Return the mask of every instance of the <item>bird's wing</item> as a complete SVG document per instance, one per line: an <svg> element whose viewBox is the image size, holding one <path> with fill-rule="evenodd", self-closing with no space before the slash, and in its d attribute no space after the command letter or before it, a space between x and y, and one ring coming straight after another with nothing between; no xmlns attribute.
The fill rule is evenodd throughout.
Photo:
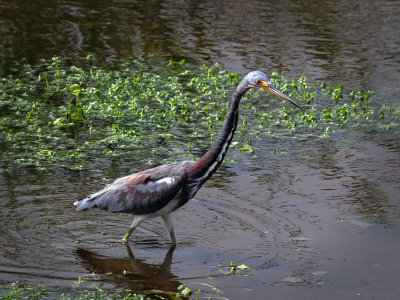
<svg viewBox="0 0 400 300"><path fill-rule="evenodd" d="M105 188L76 202L75 205L79 211L88 208L97 207L112 212L124 212L136 214L147 214L155 212L159 210L171 201L182 189L186 181L186 171L189 165L194 162L189 161L165 165L120 178Z"/></svg>

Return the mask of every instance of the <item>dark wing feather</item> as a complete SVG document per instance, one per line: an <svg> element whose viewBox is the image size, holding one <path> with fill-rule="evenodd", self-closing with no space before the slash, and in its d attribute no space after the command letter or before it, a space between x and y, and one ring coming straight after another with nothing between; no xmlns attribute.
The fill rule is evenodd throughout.
<svg viewBox="0 0 400 300"><path fill-rule="evenodd" d="M123 212L137 214L149 214L158 211L175 198L182 189L186 183L187 171L188 166L192 164L192 160L165 165L137 173L118 179L108 186L101 190L74 203L77 209L80 210L95 207L111 212Z"/></svg>

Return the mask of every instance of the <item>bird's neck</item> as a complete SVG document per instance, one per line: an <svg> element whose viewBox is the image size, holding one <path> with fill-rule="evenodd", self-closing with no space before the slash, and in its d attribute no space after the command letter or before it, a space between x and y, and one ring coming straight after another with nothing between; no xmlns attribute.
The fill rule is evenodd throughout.
<svg viewBox="0 0 400 300"><path fill-rule="evenodd" d="M221 131L211 147L203 157L192 165L189 169L188 176L197 183L203 184L220 166L225 156L230 145L236 129L238 121L238 108L240 100L246 90L239 92L237 88L233 94L232 94L228 109Z"/></svg>

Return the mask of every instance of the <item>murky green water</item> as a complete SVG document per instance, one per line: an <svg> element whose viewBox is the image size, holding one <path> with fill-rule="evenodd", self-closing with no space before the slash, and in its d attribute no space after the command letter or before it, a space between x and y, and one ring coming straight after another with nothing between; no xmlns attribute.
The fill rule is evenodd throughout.
<svg viewBox="0 0 400 300"><path fill-rule="evenodd" d="M46 283L68 292L77 278L94 272L101 275L101 281L107 289L122 286L138 291L150 289L175 291L182 282L193 290L203 290L199 297L223 297L231 299L300 298L335 299L339 298L396 299L400 292L396 275L400 267L400 204L400 140L398 135L361 126L356 130L344 129L326 139L271 137L265 136L255 142L257 158L246 152L232 151L228 155L238 163L226 162L189 204L177 212L175 224L179 246L170 250L166 227L158 220L147 221L134 233L130 251L116 241L122 237L131 221L131 216L109 214L99 211L75 212L71 203L77 198L97 190L113 178L141 170L148 163L133 157L125 158L123 164L108 161L105 170L70 171L54 167L46 171L25 167L11 169L2 160L0 178L0 282L5 283L21 279L30 283ZM10 72L11 61L24 58L33 63L39 59L58 55L77 64L90 50L99 60L112 64L119 59L133 56L149 62L154 66L165 65L167 58L185 58L194 64L220 62L228 70L244 74L250 69L281 72L288 76L306 75L312 81L324 80L334 85L343 84L347 87L374 89L383 103L399 103L398 93L400 45L398 38L400 9L397 2L342 2L337 3L291 2L199 2L154 1L146 2L84 2L74 1L36 2L30 5L20 1L4 2L0 2L0 56L3 75ZM224 276L231 261L250 267L233 275ZM204 149L202 138L193 138L193 148Z"/></svg>

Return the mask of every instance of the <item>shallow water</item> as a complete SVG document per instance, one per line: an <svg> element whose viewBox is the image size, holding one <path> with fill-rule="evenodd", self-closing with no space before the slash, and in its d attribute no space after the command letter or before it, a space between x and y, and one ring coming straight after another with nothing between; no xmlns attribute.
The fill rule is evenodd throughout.
<svg viewBox="0 0 400 300"><path fill-rule="evenodd" d="M400 244L399 225L400 209L397 196L400 191L400 145L399 141L352 140L295 142L285 145L287 152L279 155L266 151L255 159L240 153L232 153L241 162L236 164L226 163L189 204L177 212L175 224L179 245L174 249L170 249L167 231L160 219L148 220L136 230L130 243L132 254L118 240L124 235L131 220L130 215L117 215L95 210L76 213L72 207L71 200L102 187L102 179L88 172L64 172L44 173L24 169L13 174L2 173L1 186L1 215L2 221L0 274L3 282L22 280L30 282L47 282L68 291L77 277L97 272L107 288L124 286L137 291L151 289L174 291L183 282L193 290L203 289L202 296L262 299L266 293L272 297L320 298L355 297L359 294L368 299L377 298L395 299L399 292L395 276L400 266L398 248ZM250 266L234 275L224 276L231 261ZM123 175L136 169L122 168L115 176ZM270 141L260 141L260 147L270 148Z"/></svg>
<svg viewBox="0 0 400 300"><path fill-rule="evenodd" d="M182 282L193 290L203 290L199 297L223 297L233 299L263 299L267 297L281 299L339 298L396 299L400 293L397 276L400 265L400 141L399 136L345 131L324 140L265 138L257 141L257 158L245 153L228 152L238 163L225 163L189 204L175 214L175 225L179 246L170 248L167 230L160 219L149 220L134 232L129 249L117 241L125 234L132 216L110 214L100 211L76 212L71 205L75 199L97 190L113 179L146 168L145 164L132 158L131 164L112 165L102 172L51 170L45 172L27 168L10 171L2 164L0 174L0 219L0 283L22 280L32 283L47 283L69 293L76 278L96 272L107 289L122 286L138 291L152 289L175 291ZM307 75L312 81L326 80L334 85L341 84L374 90L387 101L398 101L400 43L398 38L400 7L396 1L323 3L314 5L314 1L269 3L225 1L203 2L150 1L146 4L117 1L112 3L101 1L90 2L70 1L37 2L28 7L24 1L0 2L0 55L2 72L7 75L13 59L35 62L40 58L57 55L76 62L89 51L108 63L130 56L138 57L156 66L170 58L185 58L194 64L220 62L226 69L242 74L254 68L281 72L288 76ZM231 261L250 267L233 275L225 275ZM194 140L192 146L201 145L202 140Z"/></svg>

